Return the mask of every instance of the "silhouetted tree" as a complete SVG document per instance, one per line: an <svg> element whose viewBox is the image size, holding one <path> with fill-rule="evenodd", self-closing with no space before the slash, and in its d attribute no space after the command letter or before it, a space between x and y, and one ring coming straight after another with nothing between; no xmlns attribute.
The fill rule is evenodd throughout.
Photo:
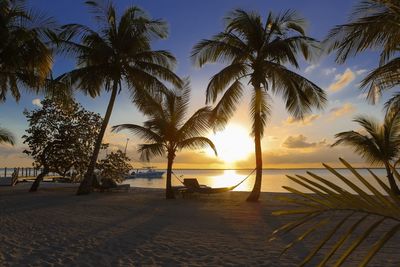
<svg viewBox="0 0 400 267"><path fill-rule="evenodd" d="M24 111L24 114L27 118L30 127L26 130L27 134L22 137L29 148L23 152L30 156L34 159L34 166L44 170L38 176L32 186L30 191L36 191L44 176L51 172L56 172L64 177L68 171L73 171L77 177L81 176L87 168L93 151L97 136L100 130L102 120L99 114L87 111L78 104L72 101L67 107L64 103L59 103L49 99L42 100L42 108L31 111Z"/></svg>
<svg viewBox="0 0 400 267"><path fill-rule="evenodd" d="M281 95L286 103L286 108L291 115L296 118L301 118L314 107L322 108L326 100L324 91L319 87L307 79L285 67L285 63L298 69L297 55L301 54L308 60L317 47L317 41L305 35L304 22L295 12L290 10L278 15L270 13L264 23L261 16L256 12L247 12L239 9L232 12L225 18L226 26L225 31L218 33L208 40L202 40L193 48L192 57L196 65L201 67L207 63L220 62L228 65L213 76L207 88L207 103L217 101L218 96L223 94L214 110L214 122L217 127L226 124L228 120L233 114L244 93L243 81L251 85L251 93L250 112L252 119L252 133L255 144L256 168L256 177L253 189L247 200L252 201L257 201L261 190L262 174L262 153L261 142L266 124L270 116L271 100L270 92Z"/></svg>
<svg viewBox="0 0 400 267"><path fill-rule="evenodd" d="M97 137L95 148L84 179L79 188L77 194L89 194L92 188L93 174L103 137L110 118L117 94L124 88L132 94L134 100L137 92L143 90L154 93L166 89L160 79L178 85L182 82L171 70L176 60L169 52L162 50L152 50L151 43L154 39L167 38L167 27L165 22L161 20L154 20L148 17L143 10L134 6L126 8L122 15L118 17L116 9L112 2L103 5L96 1L85 1L95 14L98 25L97 31L83 25L73 24L65 25L60 36L60 45L64 51L72 53L77 58L77 68L61 76L60 80L73 85L93 97L100 95L102 90L111 91L111 95L100 132Z"/></svg>
<svg viewBox="0 0 400 267"><path fill-rule="evenodd" d="M208 131L209 125L210 107L205 107L197 110L190 118L186 119L187 110L189 105L190 97L190 86L187 80L182 88L178 88L174 90L164 92L163 96L155 98L143 92L140 97L141 101L138 106L141 111L148 117L143 126L132 124L123 124L114 126L113 130L119 131L125 129L129 130L147 142L145 144L141 144L138 150L141 155L142 159L149 160L151 157L167 155L166 199L171 199L175 198L172 188L171 179L173 164L177 152L183 149L196 149L208 146L212 148L217 155L216 149L212 141L202 135Z"/></svg>
<svg viewBox="0 0 400 267"><path fill-rule="evenodd" d="M335 135L337 141L332 146L343 144L353 147L355 152L371 163L383 164L387 172L387 177L392 191L396 194L400 194L400 191L394 178L392 168L394 163L399 159L400 153L400 112L392 110L386 114L383 124L381 124L372 118L365 116L358 116L354 121L358 123L366 133L365 134L354 131L341 132Z"/></svg>

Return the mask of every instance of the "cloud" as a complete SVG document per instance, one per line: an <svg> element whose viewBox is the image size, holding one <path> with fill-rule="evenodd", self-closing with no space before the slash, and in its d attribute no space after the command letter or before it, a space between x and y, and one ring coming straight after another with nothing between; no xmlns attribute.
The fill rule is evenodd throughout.
<svg viewBox="0 0 400 267"><path fill-rule="evenodd" d="M307 67L306 68L304 71L304 73L308 74L309 73L310 73L316 68L320 65L318 64L314 64L310 65Z"/></svg>
<svg viewBox="0 0 400 267"><path fill-rule="evenodd" d="M322 70L322 73L327 76L331 75L335 73L336 73L336 71L337 69L333 67L334 68L326 68Z"/></svg>
<svg viewBox="0 0 400 267"><path fill-rule="evenodd" d="M287 137L285 141L283 142L282 146L290 149L305 148L311 148L319 146L324 145L326 144L326 140L323 140L319 142L307 142L307 137L305 137L305 136L301 134L297 136L291 136Z"/></svg>
<svg viewBox="0 0 400 267"><path fill-rule="evenodd" d="M37 98L36 98L32 100L32 104L35 106L40 107L38 108L42 108L43 104L42 106L41 99Z"/></svg>
<svg viewBox="0 0 400 267"><path fill-rule="evenodd" d="M304 117L303 120L292 117L291 116L287 118L284 122L285 124L290 125L294 124L303 125L312 125L313 121L317 120L320 116L321 115L315 114L311 114L309 115Z"/></svg>
<svg viewBox="0 0 400 267"><path fill-rule="evenodd" d="M329 85L328 89L333 92L336 92L341 90L347 86L354 80L356 76L354 72L349 68L347 68L343 74L337 74L333 83Z"/></svg>
<svg viewBox="0 0 400 267"><path fill-rule="evenodd" d="M358 75L360 75L365 73L368 71L365 69L359 69L361 70L357 70L355 73Z"/></svg>
<svg viewBox="0 0 400 267"><path fill-rule="evenodd" d="M331 118L334 118L343 116L350 113L352 113L357 109L350 103L345 103L341 106L332 108L333 109L330 109L329 113L331 116Z"/></svg>

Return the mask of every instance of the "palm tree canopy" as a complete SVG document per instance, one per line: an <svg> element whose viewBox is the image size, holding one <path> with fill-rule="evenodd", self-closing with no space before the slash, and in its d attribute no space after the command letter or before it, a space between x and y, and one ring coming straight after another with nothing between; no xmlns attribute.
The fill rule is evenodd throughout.
<svg viewBox="0 0 400 267"><path fill-rule="evenodd" d="M139 149L142 159L148 160L154 156L161 156L167 153L174 153L183 149L197 149L205 147L211 147L217 155L216 148L211 140L203 136L208 131L209 127L210 107L205 107L196 111L191 117L187 118L188 109L190 98L190 82L186 79L181 87L173 90L166 91L161 95L153 96L143 91L136 95L139 109L148 117L143 126L131 124L123 124L114 126L112 130L117 131L127 129L142 139L147 143L140 145Z"/></svg>
<svg viewBox="0 0 400 267"><path fill-rule="evenodd" d="M23 0L2 0L0 3L0 37L1 41L0 46L0 102L5 101L8 91L17 102L20 98L20 85L39 91L50 71L52 66L52 50L50 47L50 39L54 34L52 29L55 25L53 19L27 9Z"/></svg>
<svg viewBox="0 0 400 267"><path fill-rule="evenodd" d="M6 129L0 127L0 144L3 143L8 143L12 145L14 145L15 141L13 134Z"/></svg>
<svg viewBox="0 0 400 267"><path fill-rule="evenodd" d="M337 26L331 30L325 41L328 51L337 50L336 59L337 63L344 63L349 56L354 56L361 52L371 48L380 50L380 66L369 74L361 83L361 87L369 87L369 91L368 98L374 103L382 90L389 89L400 84L400 62L398 58L390 59L400 51L400 44L398 40L400 40L400 2L397 0L364 0L354 8L348 23Z"/></svg>
<svg viewBox="0 0 400 267"><path fill-rule="evenodd" d="M265 22L257 12L247 12L239 9L232 12L225 18L226 24L225 31L218 33L210 39L202 40L193 48L192 57L195 64L200 67L207 63L218 62L228 65L212 77L207 88L207 102L215 102L218 96L223 95L213 112L219 119L219 123L223 125L233 113L243 94L244 88L242 81L246 78L254 88L251 113L254 117L255 113L261 114L261 122L264 129L269 115L270 103L268 91L282 95L289 113L297 118L302 118L306 113L310 112L312 107L322 108L326 100L324 91L312 82L285 67L285 63L299 69L298 54L303 55L305 59L310 59L319 50L317 41L305 35L304 26L304 20L293 11L289 10L278 15L270 13Z"/></svg>
<svg viewBox="0 0 400 267"><path fill-rule="evenodd" d="M139 7L128 7L119 18L116 9L112 3L102 4L97 1L87 1L86 3L91 9L99 26L98 30L91 29L83 25L74 24L64 25L60 38L61 51L74 55L77 59L77 68L63 75L59 79L78 88L93 97L99 95L103 87L108 91L115 83L121 90L122 80L126 82L134 97L137 90L145 90L155 91L166 88L160 79L180 86L181 81L171 70L175 63L175 59L169 52L162 50L152 50L150 44L151 39L167 38L167 27L164 21L151 19Z"/></svg>
<svg viewBox="0 0 400 267"><path fill-rule="evenodd" d="M400 114L399 110L389 110L382 125L374 119L366 116L359 116L354 121L358 123L367 134L363 134L353 131L342 132L335 135L337 141L331 146L335 146L341 144L352 146L357 153L371 163L380 163L389 162L397 159L400 154Z"/></svg>

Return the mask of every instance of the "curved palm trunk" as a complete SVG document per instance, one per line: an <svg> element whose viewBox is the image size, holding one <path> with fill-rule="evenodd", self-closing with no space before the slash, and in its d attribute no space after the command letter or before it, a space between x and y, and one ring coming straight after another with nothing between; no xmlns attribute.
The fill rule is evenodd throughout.
<svg viewBox="0 0 400 267"><path fill-rule="evenodd" d="M385 167L387 172L387 176L389 183L391 189L394 194L399 195L400 195L400 190L398 186L397 185L395 180L391 169L389 164L387 163L385 163Z"/></svg>
<svg viewBox="0 0 400 267"><path fill-rule="evenodd" d="M172 167L174 158L174 154L172 153L168 153L167 173L166 186L166 199L175 199L175 197L174 193L172 189L172 183L171 179L172 171Z"/></svg>
<svg viewBox="0 0 400 267"><path fill-rule="evenodd" d="M40 184L40 183L43 179L49 172L49 170L47 166L44 166L44 168L42 172L37 176L30 189L29 192L36 192Z"/></svg>
<svg viewBox="0 0 400 267"><path fill-rule="evenodd" d="M254 138L255 146L256 168L256 174L255 183L253 187L252 191L246 200L250 202L257 202L259 199L261 189L262 177L262 164L263 166L262 160L261 137L261 129L262 125L261 118L261 107L260 109L262 93L261 95L261 88L255 91L256 97L255 103L256 105L254 117Z"/></svg>
<svg viewBox="0 0 400 267"><path fill-rule="evenodd" d="M79 187L77 193L77 195L89 194L92 190L94 171L101 146L104 135L111 115L115 101L118 90L118 83L114 82L112 91L111 95L106 112L105 116L102 123L101 129L97 138L94 149L87 171L84 176L84 178Z"/></svg>

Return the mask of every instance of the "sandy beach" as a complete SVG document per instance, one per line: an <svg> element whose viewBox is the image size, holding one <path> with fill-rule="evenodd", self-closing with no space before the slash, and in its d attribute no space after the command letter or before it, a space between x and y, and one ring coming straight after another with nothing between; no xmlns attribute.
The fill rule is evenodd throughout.
<svg viewBox="0 0 400 267"><path fill-rule="evenodd" d="M13 188L0 188L0 266L170 266L296 266L309 251L310 246L317 243L318 239L308 242L306 247L303 242L280 259L279 254L290 236L270 242L268 240L273 230L289 221L289 217L277 217L271 215L271 211L284 208L283 204L273 199L280 193L263 193L259 203L246 203L245 199L248 193L234 192L188 199L164 200L164 191L155 189L132 188L130 192L94 193L88 196L75 196L75 187L44 186L36 193L26 193L27 184L20 184ZM399 266L398 246L399 237L371 262L371 266ZM345 266L352 266L357 259L351 258Z"/></svg>

